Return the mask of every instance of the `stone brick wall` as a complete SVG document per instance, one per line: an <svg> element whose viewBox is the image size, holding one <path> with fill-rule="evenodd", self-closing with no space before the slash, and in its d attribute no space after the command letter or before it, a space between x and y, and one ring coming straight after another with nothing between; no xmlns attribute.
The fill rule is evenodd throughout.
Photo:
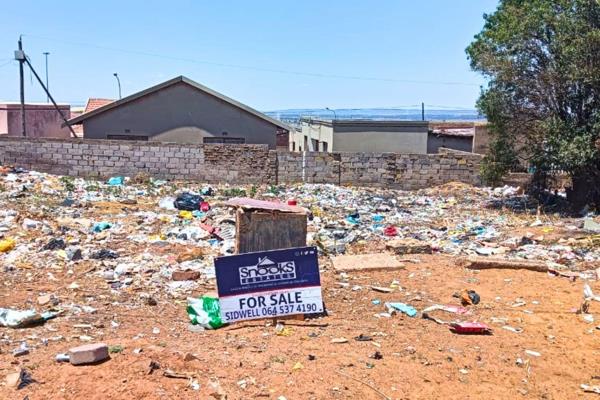
<svg viewBox="0 0 600 400"><path fill-rule="evenodd" d="M54 174L105 178L117 175L134 176L142 171L156 177L176 179L187 179L211 183L249 184L326 183L349 185L386 187L409 190L422 188L454 181L458 181L476 185L480 184L479 167L482 156L470 153L449 151L438 154L354 153L330 153L269 151L266 145L200 145L78 139L25 139L0 137L0 164L8 164Z"/></svg>
<svg viewBox="0 0 600 400"><path fill-rule="evenodd" d="M447 152L440 154L407 154L385 153L300 153L278 152L278 179L280 183L306 182L311 183L332 183L346 185L385 187L410 190L433 186L453 181L457 181L477 185L481 184L479 170L481 159L480 155L462 152Z"/></svg>
<svg viewBox="0 0 600 400"><path fill-rule="evenodd" d="M182 179L190 179L212 183L231 182L241 183L270 182L274 181L275 157L270 155L267 145L242 145L236 146L216 145L190 145L161 143L79 139L66 140L56 139L34 139L0 138L0 163L15 165L52 174L95 177L105 177L119 175L133 176L140 172L163 178Z"/></svg>

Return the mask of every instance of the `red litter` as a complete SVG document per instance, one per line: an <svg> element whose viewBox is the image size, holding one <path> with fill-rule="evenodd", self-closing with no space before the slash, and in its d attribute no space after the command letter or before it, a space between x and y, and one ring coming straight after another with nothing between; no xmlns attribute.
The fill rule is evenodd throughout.
<svg viewBox="0 0 600 400"><path fill-rule="evenodd" d="M474 322L457 322L450 324L450 330L455 333L464 334L491 334L492 332L491 328L484 323Z"/></svg>
<svg viewBox="0 0 600 400"><path fill-rule="evenodd" d="M397 236L398 233L396 227L391 225L384 228L384 235L387 236Z"/></svg>
<svg viewBox="0 0 600 400"><path fill-rule="evenodd" d="M291 206L296 206L297 204L297 200L292 198L293 199L288 199L287 204Z"/></svg>
<svg viewBox="0 0 600 400"><path fill-rule="evenodd" d="M203 212L206 212L210 210L210 206L208 202L201 202L200 206L200 210Z"/></svg>

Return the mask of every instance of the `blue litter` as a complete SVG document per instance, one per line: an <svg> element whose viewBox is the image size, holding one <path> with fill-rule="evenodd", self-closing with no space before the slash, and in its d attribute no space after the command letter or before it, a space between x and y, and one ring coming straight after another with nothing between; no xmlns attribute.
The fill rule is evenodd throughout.
<svg viewBox="0 0 600 400"><path fill-rule="evenodd" d="M107 184L111 186L119 186L124 184L124 178L120 176L116 176L118 177L112 177L108 179Z"/></svg>
<svg viewBox="0 0 600 400"><path fill-rule="evenodd" d="M415 317L417 314L417 310L413 307L404 303L396 302L386 302L385 305L389 312L394 310L399 311L409 316L410 317Z"/></svg>
<svg viewBox="0 0 600 400"><path fill-rule="evenodd" d="M380 303L380 300L376 299L374 299L373 301L372 299L372 304L377 305L381 304Z"/></svg>
<svg viewBox="0 0 600 400"><path fill-rule="evenodd" d="M380 215L373 215L372 218L373 221L376 222L380 222L384 220L384 216Z"/></svg>
<svg viewBox="0 0 600 400"><path fill-rule="evenodd" d="M93 232L98 233L103 231L112 227L112 224L108 222L98 222L93 225L92 230Z"/></svg>
<svg viewBox="0 0 600 400"><path fill-rule="evenodd" d="M192 211L192 213L195 218L203 218L206 214L203 212L199 210L196 210Z"/></svg>

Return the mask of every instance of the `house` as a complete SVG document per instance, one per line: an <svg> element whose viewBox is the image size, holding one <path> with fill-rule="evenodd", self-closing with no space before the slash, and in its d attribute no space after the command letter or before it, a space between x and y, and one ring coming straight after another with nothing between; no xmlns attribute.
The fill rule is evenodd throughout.
<svg viewBox="0 0 600 400"><path fill-rule="evenodd" d="M25 103L25 128L27 137L47 138L67 138L71 136L69 128L63 125L64 121L53 105L46 103ZM17 136L22 136L22 129L21 106L19 102L6 102L0 104L0 135ZM58 104L58 108L66 118L70 118L70 105L66 104Z"/></svg>
<svg viewBox="0 0 600 400"><path fill-rule="evenodd" d="M336 120L308 119L301 119L301 130L290 132L290 151L347 152L387 152L427 154L428 121L352 120Z"/></svg>
<svg viewBox="0 0 600 400"><path fill-rule="evenodd" d="M428 136L427 149L427 153L432 154L438 153L439 148L445 148L467 152L472 152L474 139L476 129L474 122L431 122Z"/></svg>
<svg viewBox="0 0 600 400"><path fill-rule="evenodd" d="M70 125L82 124L85 138L98 139L131 140L188 143L267 144L272 149L279 147L287 148L290 128L281 122L183 76L180 76L116 101L111 101L68 121Z"/></svg>

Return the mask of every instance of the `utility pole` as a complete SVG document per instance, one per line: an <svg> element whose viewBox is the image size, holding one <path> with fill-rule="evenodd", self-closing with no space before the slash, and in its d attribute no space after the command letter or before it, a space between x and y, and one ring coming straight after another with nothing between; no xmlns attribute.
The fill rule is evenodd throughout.
<svg viewBox="0 0 600 400"><path fill-rule="evenodd" d="M44 52L45 59L45 63L46 81L46 88L49 90L48 70L48 55L51 53L47 52ZM47 102L49 103L50 101L48 95L47 98Z"/></svg>
<svg viewBox="0 0 600 400"><path fill-rule="evenodd" d="M38 81L46 93L48 97L53 104L56 110L62 118L65 124L70 130L73 137L77 137L74 131L72 126L68 123L68 119L66 117L59 108L57 104L46 87L41 79L29 61L25 57L25 61L35 77Z"/></svg>
<svg viewBox="0 0 600 400"><path fill-rule="evenodd" d="M20 85L20 102L22 125L22 136L26 137L25 104L24 81L24 70L23 66L25 59L25 55L22 49L22 38L20 35L18 42L18 50L14 52L15 60L19 61Z"/></svg>
<svg viewBox="0 0 600 400"><path fill-rule="evenodd" d="M423 101L421 105L422 107L421 106L422 115L422 121L425 121L425 106Z"/></svg>

